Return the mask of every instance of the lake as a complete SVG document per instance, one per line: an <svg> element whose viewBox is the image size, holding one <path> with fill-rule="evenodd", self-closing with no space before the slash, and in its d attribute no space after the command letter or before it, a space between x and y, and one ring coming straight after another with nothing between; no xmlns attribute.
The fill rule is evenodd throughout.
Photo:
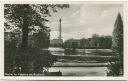
<svg viewBox="0 0 128 81"><path fill-rule="evenodd" d="M60 71L62 72L62 76L106 76L106 73L107 67L53 67L49 68L50 73L51 72L55 72Z"/></svg>
<svg viewBox="0 0 128 81"><path fill-rule="evenodd" d="M86 66L82 67L78 66L74 67L71 66L75 65L72 63L71 65L69 62L67 63L69 67L64 67L66 66L62 67L61 65L64 65L62 64L66 65L63 63L60 63L60 66L57 67L53 67L49 68L49 72L54 72L61 71L62 72L62 76L106 76L107 74L107 67L100 67L94 66L96 67L92 67L88 66L90 67L84 67ZM64 53L64 49L62 48L56 48L52 47L54 48L49 48L49 49L53 55L66 56ZM92 52L93 51L96 49L86 49L86 53L89 53L90 56ZM109 49L100 49L98 50L110 52L112 51ZM76 49L77 51L81 52L85 49ZM94 65L92 64L97 65L99 65L94 62L93 64L91 61L89 65ZM85 63L87 62L83 63L84 65L88 65ZM79 65L80 65L79 61L78 64ZM74 62L73 59L72 62ZM75 62L76 65L77 62ZM83 56L84 58L84 55Z"/></svg>
<svg viewBox="0 0 128 81"><path fill-rule="evenodd" d="M64 53L64 49L62 48L53 47L49 47L48 50L52 53L50 54L57 55L66 55ZM96 49L86 49L86 56L87 54L92 55L92 52L96 51ZM111 51L112 53L112 50L110 49L97 49L100 51L104 52L108 52L108 56ZM84 49L76 49L76 51L80 53L80 54L84 52ZM77 55L79 55L78 53Z"/></svg>

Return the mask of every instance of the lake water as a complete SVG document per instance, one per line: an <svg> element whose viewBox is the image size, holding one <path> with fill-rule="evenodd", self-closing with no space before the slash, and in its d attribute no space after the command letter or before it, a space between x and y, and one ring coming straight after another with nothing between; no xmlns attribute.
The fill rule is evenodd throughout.
<svg viewBox="0 0 128 81"><path fill-rule="evenodd" d="M60 71L62 72L62 76L106 76L106 73L107 67L52 67L48 70L51 72L55 72Z"/></svg>
<svg viewBox="0 0 128 81"><path fill-rule="evenodd" d="M56 55L66 55L64 53L64 49L62 48L53 47L49 47L48 51L49 49L51 52L51 54ZM89 53L90 56L92 52L96 50L96 49L86 49L86 53ZM97 49L99 50L105 52L112 52L112 50L110 49ZM84 49L76 49L77 52L82 53L84 52ZM110 53L108 53L108 54L109 54Z"/></svg>
<svg viewBox="0 0 128 81"><path fill-rule="evenodd" d="M106 74L107 68L108 67L74 67L70 66L72 67L53 67L49 68L49 69L50 72L54 72L61 71L63 76L106 76L107 72ZM64 49L60 48L49 48L49 49L53 55L66 55L64 53ZM86 52L89 53L90 53L94 50L96 49L86 49ZM106 49L98 49L101 50L106 51L110 51L112 50ZM85 49L76 49L79 51L83 51Z"/></svg>

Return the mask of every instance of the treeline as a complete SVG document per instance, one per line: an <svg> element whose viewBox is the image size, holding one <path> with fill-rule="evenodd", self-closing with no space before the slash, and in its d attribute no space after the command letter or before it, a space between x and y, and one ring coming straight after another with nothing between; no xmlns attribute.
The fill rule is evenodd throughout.
<svg viewBox="0 0 128 81"><path fill-rule="evenodd" d="M100 36L96 34L92 34L94 35L90 38L84 39L86 38L78 39L70 39L65 41L63 45L64 48L73 48L86 49L84 48L89 49L97 49L95 48L102 49L111 49L112 43L112 37L110 36Z"/></svg>

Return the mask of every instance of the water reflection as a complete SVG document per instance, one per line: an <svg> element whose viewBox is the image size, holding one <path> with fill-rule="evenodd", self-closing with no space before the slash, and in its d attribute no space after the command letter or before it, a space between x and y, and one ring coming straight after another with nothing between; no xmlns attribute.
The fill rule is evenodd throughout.
<svg viewBox="0 0 128 81"><path fill-rule="evenodd" d="M106 73L107 67L52 67L48 70L51 72L54 72L61 71L63 76L106 76Z"/></svg>

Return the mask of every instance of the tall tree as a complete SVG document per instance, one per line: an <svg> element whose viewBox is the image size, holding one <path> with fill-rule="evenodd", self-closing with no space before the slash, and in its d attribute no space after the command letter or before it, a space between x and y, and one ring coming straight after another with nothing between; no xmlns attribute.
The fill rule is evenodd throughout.
<svg viewBox="0 0 128 81"><path fill-rule="evenodd" d="M121 61L124 59L122 58L123 54L123 22L120 14L119 12L115 23L114 26L113 34L112 39L112 49L114 53L116 53L120 61Z"/></svg>
<svg viewBox="0 0 128 81"><path fill-rule="evenodd" d="M21 61L25 61L24 65L25 64L27 64L28 56L28 36L29 32L34 31L38 28L35 27L39 27L38 29L40 30L41 29L43 33L40 34L44 34L44 37L42 37L44 40L45 35L49 35L49 31L46 30L48 29L45 25L46 22L48 22L47 17L52 15L50 13L51 11L56 12L57 12L58 7L59 8L64 9L62 8L67 8L70 6L67 4L5 4L4 7L4 12L5 22L6 20L5 25L5 30L8 29L14 29L21 30L22 34L22 39L20 47L20 51L21 53L18 52L17 56L18 55L19 55L21 59ZM39 46L39 43L36 45ZM45 39L49 39L48 37ZM41 41L40 39L39 42ZM50 40L45 40L48 41ZM16 59L18 60L20 59ZM20 61L16 61L18 62Z"/></svg>
<svg viewBox="0 0 128 81"><path fill-rule="evenodd" d="M115 22L114 27L112 38L112 49L113 53L117 56L117 60L114 64L113 63L111 68L112 72L111 70L112 74L112 75L117 76L121 74L123 74L123 22L120 14L119 12Z"/></svg>
<svg viewBox="0 0 128 81"><path fill-rule="evenodd" d="M62 8L69 7L69 5L65 4L42 4L44 5L37 4L39 5L31 4L32 5L26 4L5 4L5 10L4 14L5 20L6 18L8 22L10 22L15 25L15 27L21 28L22 32L22 40L21 49L26 50L28 46L28 33L31 32L29 31L34 29L34 26L38 26L44 29L46 29L44 25L46 21L49 21L45 18L48 16L50 16L50 11L52 10L53 12L57 12L57 8L56 10L57 7Z"/></svg>

